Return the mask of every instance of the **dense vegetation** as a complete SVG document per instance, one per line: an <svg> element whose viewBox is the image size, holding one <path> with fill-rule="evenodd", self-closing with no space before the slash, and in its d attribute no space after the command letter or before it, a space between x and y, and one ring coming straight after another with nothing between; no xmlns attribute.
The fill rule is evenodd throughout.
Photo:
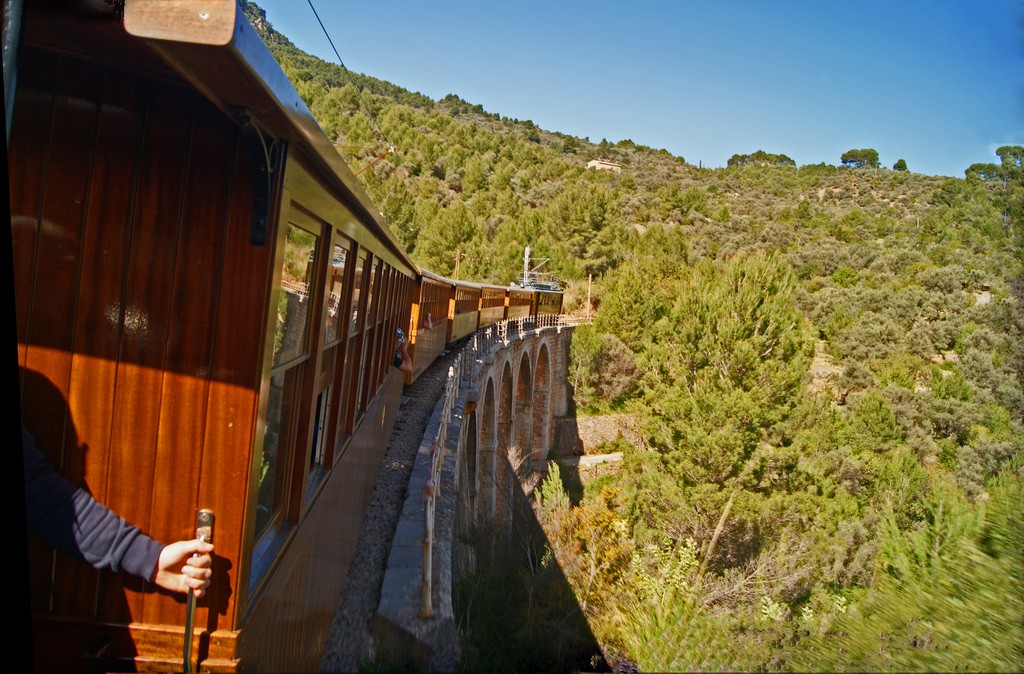
<svg viewBox="0 0 1024 674"><path fill-rule="evenodd" d="M570 376L581 413L624 412L637 419L638 440L614 443L626 454L620 474L589 483L581 498L571 499L553 469L536 496L536 512L547 533L547 554L531 567L538 578L546 565L560 567L604 652L615 662L635 661L642 670L951 670L1020 671L1024 666L1024 516L1021 459L1024 442L1024 312L1021 308L1024 230L1024 148L1008 145L955 179L914 174L901 159L892 170L880 168L874 149L850 149L835 165L796 166L789 156L762 151L735 154L724 169L696 168L677 156L627 141L597 143L540 129L531 122L505 118L451 95L437 101L306 56L270 28L251 4L250 16L293 82L386 216L405 249L426 268L451 276L458 250L463 277L507 284L516 275L526 244L570 285L569 306L583 306L587 275L593 275L596 320L575 333ZM622 172L587 170L594 157L617 161ZM524 622L546 610L533 593ZM544 635L523 635L530 648Z"/></svg>

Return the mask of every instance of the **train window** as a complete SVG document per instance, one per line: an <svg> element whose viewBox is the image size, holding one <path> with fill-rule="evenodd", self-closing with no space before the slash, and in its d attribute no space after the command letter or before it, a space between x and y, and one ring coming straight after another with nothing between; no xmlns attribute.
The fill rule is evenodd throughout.
<svg viewBox="0 0 1024 674"><path fill-rule="evenodd" d="M352 280L353 287L350 313L351 317L344 355L344 378L339 410L339 428L341 433L348 434L353 430L356 417L355 404L359 378L358 374L363 336L361 332L362 327L362 317L366 309L366 296L362 291L368 284L366 276L369 269L367 265L367 252L360 248L353 261L354 266Z"/></svg>
<svg viewBox="0 0 1024 674"><path fill-rule="evenodd" d="M443 326L448 316L447 306L448 288L426 278L422 279L420 317L422 326L426 327L428 316L432 327Z"/></svg>
<svg viewBox="0 0 1024 674"><path fill-rule="evenodd" d="M504 305L504 291L487 290L483 296L482 303L483 308L492 308Z"/></svg>
<svg viewBox="0 0 1024 674"><path fill-rule="evenodd" d="M449 316L449 308L450 290L447 286L439 285L434 287L434 299L432 303L434 307L431 317L435 316L439 319L447 319Z"/></svg>
<svg viewBox="0 0 1024 674"><path fill-rule="evenodd" d="M290 223L286 234L284 258L281 277L281 291L278 302L273 352L273 368L308 353L308 330L311 318L309 308L310 284L315 268L319 236Z"/></svg>
<svg viewBox="0 0 1024 674"><path fill-rule="evenodd" d="M398 328L408 329L410 316L403 307L411 308L411 297L408 292L410 280L397 269L392 269L392 288L390 292L390 305L388 319L384 333L386 338L385 343L385 350L381 370L381 382L385 379L390 371L393 361L393 351L395 343L395 333Z"/></svg>
<svg viewBox="0 0 1024 674"><path fill-rule="evenodd" d="M361 330L360 319L360 311L363 306L362 299L362 290L366 283L364 271L366 260L366 251L360 251L356 260L356 265L354 273L354 287L352 297L350 328L349 332L350 336L354 335Z"/></svg>
<svg viewBox="0 0 1024 674"><path fill-rule="evenodd" d="M328 423L332 388L329 386L318 393L316 401L313 434L308 465L309 477L306 496L308 501L314 493L326 475L326 461L328 454Z"/></svg>
<svg viewBox="0 0 1024 674"><path fill-rule="evenodd" d="M404 278L397 269L390 269L391 281L389 291L389 299L387 313L387 320L384 331L385 339L385 354L383 366L381 370L383 379L389 371L391 363L386 361L393 361L393 350L395 343L395 332L397 328L406 326L400 325L399 319L400 309L400 301L403 297L404 287Z"/></svg>
<svg viewBox="0 0 1024 674"><path fill-rule="evenodd" d="M387 297L387 265L377 260L375 267L375 277L373 295L371 299L373 306L368 311L373 312L367 314L367 342L364 366L363 403L364 407L376 389L381 335L381 321L383 310Z"/></svg>
<svg viewBox="0 0 1024 674"><path fill-rule="evenodd" d="M382 288L382 295L381 310L378 316L378 323L384 323L390 317L394 276L393 277L394 269L389 265L385 265L382 274L383 283Z"/></svg>
<svg viewBox="0 0 1024 674"><path fill-rule="evenodd" d="M371 263L370 271L367 277L368 283L366 289L367 298L366 305L367 318L364 322L366 327L372 327L375 323L374 313L377 309L375 292L379 284L379 279L380 265L375 257Z"/></svg>
<svg viewBox="0 0 1024 674"><path fill-rule="evenodd" d="M357 417L361 416L365 411L368 399L368 391L372 374L370 370L373 352L372 347L376 333L376 315L379 310L378 306L379 301L380 273L382 269L377 260L373 259L369 270L366 294L366 311L365 328L362 343L360 347L360 357L355 364L358 370L357 405Z"/></svg>
<svg viewBox="0 0 1024 674"><path fill-rule="evenodd" d="M314 470L310 480L310 494L317 481L315 472L321 468L325 470L332 464L334 453L334 440L337 436L338 428L336 421L339 403L334 400L336 390L343 390L340 384L343 375L342 368L344 350L339 342L328 347L324 347L321 354L320 371L314 390L317 399L316 418L314 426L310 466Z"/></svg>
<svg viewBox="0 0 1024 674"><path fill-rule="evenodd" d="M318 464L328 468L334 461L334 444L339 435L347 432L346 423L345 367L347 350L343 341L347 338L346 330L351 328L343 319L349 315L351 290L354 283L351 275L353 266L355 243L335 232L331 260L327 276L327 291L331 294L327 300L324 333L324 344L321 356L321 372L317 387L318 395L329 397L329 406L325 410L324 434L322 438L323 452ZM337 321L337 326L327 327L326 322L332 320L332 309ZM353 308L359 307L357 303L350 303Z"/></svg>
<svg viewBox="0 0 1024 674"><path fill-rule="evenodd" d="M286 497L289 472L288 450L294 435L294 422L297 405L297 392L302 368L300 366L287 369L271 376L268 400L267 421L263 444L263 454L260 468L255 523L257 541L281 518Z"/></svg>
<svg viewBox="0 0 1024 674"><path fill-rule="evenodd" d="M303 415L303 396L309 394L307 377L314 375L313 344L314 340L313 321L321 321L324 283L316 274L324 275L324 261L318 259L327 255L320 245L321 236L291 221L282 232L278 244L280 279L279 296L272 310L273 339L272 362L266 398L266 412L260 456L255 467L256 492L254 522L255 542L250 582L256 582L267 569L275 549L285 540L276 533L298 517L297 489L306 476L303 462L305 451L297 449L299 443L308 443ZM311 229L319 223L303 219Z"/></svg>
<svg viewBox="0 0 1024 674"><path fill-rule="evenodd" d="M347 247L334 243L326 287L327 301L326 313L324 323L324 344L329 345L339 340L341 336L341 322L342 317L341 308L343 298L344 280L346 263L348 255Z"/></svg>
<svg viewBox="0 0 1024 674"><path fill-rule="evenodd" d="M387 373L387 366L391 364L385 362L390 354L393 343L394 327L392 323L392 317L394 301L395 269L389 265L382 265L382 283L380 291L380 301L381 307L377 317L379 332L376 338L374 350L373 380L371 390L376 391L383 382Z"/></svg>

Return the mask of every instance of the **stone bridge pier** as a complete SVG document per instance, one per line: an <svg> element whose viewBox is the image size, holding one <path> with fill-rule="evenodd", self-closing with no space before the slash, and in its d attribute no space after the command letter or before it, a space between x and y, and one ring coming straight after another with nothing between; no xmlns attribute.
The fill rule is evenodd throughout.
<svg viewBox="0 0 1024 674"><path fill-rule="evenodd" d="M408 493L392 546L373 629L377 653L414 661L428 671L455 671L460 649L452 599L453 585L460 576L474 572L476 548L468 543L484 531L492 538L507 535L513 519L520 472L544 467L553 443L558 420L568 414L571 393L567 372L572 331L579 322L563 316L547 316L505 322L474 334L462 350L460 361L450 372L448 391L438 405L424 435L410 481Z"/></svg>
<svg viewBox="0 0 1024 674"><path fill-rule="evenodd" d="M514 474L517 470L543 467L551 447L555 419L567 414L569 395L566 375L571 329L559 326L520 334L520 339L498 342L493 349L482 357L474 380L467 392L462 418L461 438L456 450L456 492L463 501L466 523L485 528L506 525L511 515L511 492L516 487Z"/></svg>

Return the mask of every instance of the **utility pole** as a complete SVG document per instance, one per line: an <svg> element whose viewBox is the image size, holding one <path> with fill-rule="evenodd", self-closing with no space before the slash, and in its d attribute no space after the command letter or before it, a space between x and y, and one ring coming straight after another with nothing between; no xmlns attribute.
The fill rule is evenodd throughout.
<svg viewBox="0 0 1024 674"><path fill-rule="evenodd" d="M589 319L591 315L591 292L592 278L592 274L588 274L588 292L587 296L586 317Z"/></svg>
<svg viewBox="0 0 1024 674"><path fill-rule="evenodd" d="M461 253L460 249L457 249L455 255L454 276L454 280L459 280L459 272L461 259L464 257Z"/></svg>

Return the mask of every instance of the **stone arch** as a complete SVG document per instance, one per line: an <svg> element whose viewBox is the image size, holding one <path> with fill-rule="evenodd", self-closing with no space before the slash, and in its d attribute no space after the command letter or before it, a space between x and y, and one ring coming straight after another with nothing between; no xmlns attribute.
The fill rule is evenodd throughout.
<svg viewBox="0 0 1024 674"><path fill-rule="evenodd" d="M546 340L542 340L538 349L534 377L533 388L531 461L536 466L545 462L551 449L552 430L550 427L553 422L551 388L551 358Z"/></svg>
<svg viewBox="0 0 1024 674"><path fill-rule="evenodd" d="M514 383L512 365L507 359L502 366L497 405L497 429L496 450L495 511L496 515L495 522L504 525L510 523L512 500L512 485L513 481L508 454L514 423L515 409L513 403Z"/></svg>
<svg viewBox="0 0 1024 674"><path fill-rule="evenodd" d="M477 511L477 496L479 488L478 457L477 413L475 409L466 416L465 460L466 464L465 474L467 479L464 489L468 499L468 508L471 513Z"/></svg>
<svg viewBox="0 0 1024 674"><path fill-rule="evenodd" d="M476 569L477 551L469 542L475 538L478 531L477 520L478 501L477 497L478 487L478 431L477 420L478 414L474 403L467 401L456 458L455 485L455 510L453 522L452 553L452 568L456 578L475 573Z"/></svg>
<svg viewBox="0 0 1024 674"><path fill-rule="evenodd" d="M498 435L497 408L494 381L489 376L484 386L483 404L480 408L480 428L475 476L471 482L475 482L478 486L476 502L476 520L479 525L486 526L493 521L495 513L496 448Z"/></svg>
<svg viewBox="0 0 1024 674"><path fill-rule="evenodd" d="M519 360L518 371L515 382L515 397L514 401L515 419L512 440L517 449L516 458L516 463L523 463L528 467L532 459L533 437L533 390L534 384L529 351L524 351ZM520 465L513 465L513 469L518 469Z"/></svg>

